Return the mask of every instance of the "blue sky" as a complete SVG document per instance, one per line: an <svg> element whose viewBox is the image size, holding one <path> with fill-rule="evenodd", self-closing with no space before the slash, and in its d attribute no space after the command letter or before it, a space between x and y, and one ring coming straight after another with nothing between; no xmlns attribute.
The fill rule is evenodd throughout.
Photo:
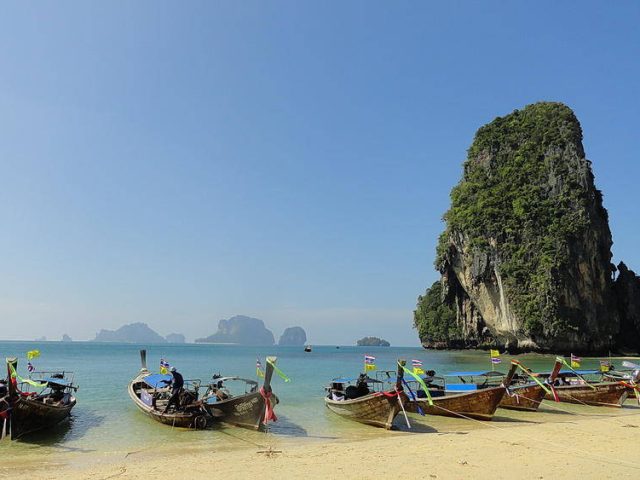
<svg viewBox="0 0 640 480"><path fill-rule="evenodd" d="M640 213L636 205L640 111L640 3L634 2L323 2L74 2L6 2L0 17L0 297L1 338L30 339L43 335L57 340L65 331L78 339L93 338L97 329L144 321L161 333L181 332L192 338L213 333L219 319L240 313L263 318L278 336L287 325L303 325L313 343L350 343L363 335L380 335L399 345L418 345L411 323L417 296L438 277L431 264L442 217L476 129L494 118L538 100L562 101L574 109L583 126L585 147L609 212L614 241L614 259L639 270L638 237Z"/></svg>

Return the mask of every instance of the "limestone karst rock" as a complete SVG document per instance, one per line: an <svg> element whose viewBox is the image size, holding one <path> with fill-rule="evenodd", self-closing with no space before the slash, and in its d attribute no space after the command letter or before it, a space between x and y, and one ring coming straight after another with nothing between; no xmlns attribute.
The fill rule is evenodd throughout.
<svg viewBox="0 0 640 480"><path fill-rule="evenodd" d="M479 129L468 152L462 180L451 192L451 206L444 216L446 228L439 240L435 264L441 275L439 282L420 296L414 318L423 345L429 347L477 347L502 346L514 350L605 352L612 346L620 324L613 290L612 239L600 191L596 189L590 163L584 156L581 127L572 110L563 104L541 102L497 119Z"/></svg>

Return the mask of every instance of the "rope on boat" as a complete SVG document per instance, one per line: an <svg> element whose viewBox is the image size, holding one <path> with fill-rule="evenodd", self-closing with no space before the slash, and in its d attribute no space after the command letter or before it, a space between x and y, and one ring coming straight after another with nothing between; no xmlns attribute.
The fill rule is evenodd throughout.
<svg viewBox="0 0 640 480"><path fill-rule="evenodd" d="M557 450L558 448L568 450L572 450L577 453L578 458L582 454L583 458L594 460L615 465L621 465L633 469L640 470L640 465L623 460L611 459L611 458L585 452L581 451L582 450L568 448L566 444L559 444L550 441L538 439L533 437L520 434L520 437L530 441L549 445L553 447ZM475 419L466 415L455 412L439 405L435 405L439 408L449 413L478 423L485 426L500 430L507 430L509 427L503 427L487 422ZM514 432L517 437L519 432Z"/></svg>

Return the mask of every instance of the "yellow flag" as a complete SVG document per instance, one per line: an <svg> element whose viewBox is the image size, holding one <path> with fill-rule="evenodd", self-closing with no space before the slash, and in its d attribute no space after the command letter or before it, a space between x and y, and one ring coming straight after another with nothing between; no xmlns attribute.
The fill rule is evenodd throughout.
<svg viewBox="0 0 640 480"><path fill-rule="evenodd" d="M264 378L264 373L259 367L258 369L257 367L256 372L257 377L262 378Z"/></svg>
<svg viewBox="0 0 640 480"><path fill-rule="evenodd" d="M377 368L375 364L365 364L365 371L376 370L376 368Z"/></svg>
<svg viewBox="0 0 640 480"><path fill-rule="evenodd" d="M413 367L413 373L417 375L423 375L425 374L424 370L418 367Z"/></svg>
<svg viewBox="0 0 640 480"><path fill-rule="evenodd" d="M28 351L26 355L28 360L31 360L40 356L40 351L38 350L30 350L32 351Z"/></svg>
<svg viewBox="0 0 640 480"><path fill-rule="evenodd" d="M500 356L500 352L497 350L490 349L490 356L495 358Z"/></svg>
<svg viewBox="0 0 640 480"><path fill-rule="evenodd" d="M582 365L579 362L575 361L571 361L571 367L574 368L578 368Z"/></svg>
<svg viewBox="0 0 640 480"><path fill-rule="evenodd" d="M168 370L165 366L161 366L160 369L160 373L164 375L168 374Z"/></svg>

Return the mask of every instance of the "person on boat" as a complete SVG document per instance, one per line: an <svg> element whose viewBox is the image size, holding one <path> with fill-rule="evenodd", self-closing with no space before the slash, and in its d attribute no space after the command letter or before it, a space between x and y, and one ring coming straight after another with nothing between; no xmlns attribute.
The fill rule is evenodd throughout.
<svg viewBox="0 0 640 480"><path fill-rule="evenodd" d="M167 413L171 405L175 404L177 408L179 405L179 396L183 389L184 385L184 380L182 375L177 371L175 367L171 367L170 371L172 376L172 380L163 380L161 381L167 384L171 384L171 396L163 412L163 413Z"/></svg>

